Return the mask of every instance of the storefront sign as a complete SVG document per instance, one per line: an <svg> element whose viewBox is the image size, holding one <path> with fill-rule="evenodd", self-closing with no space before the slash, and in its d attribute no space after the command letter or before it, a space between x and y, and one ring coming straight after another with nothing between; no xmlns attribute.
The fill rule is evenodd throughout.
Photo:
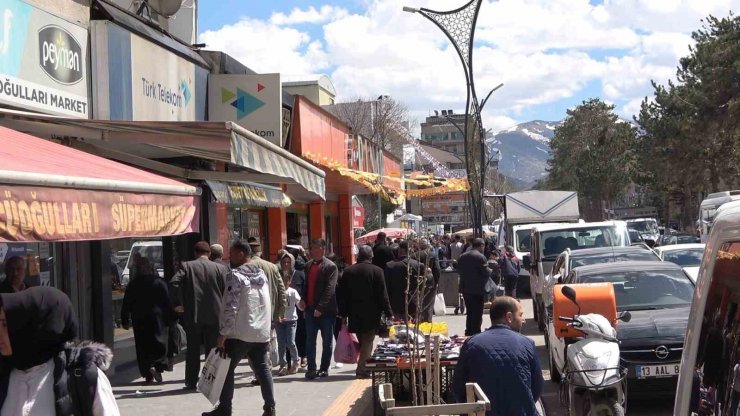
<svg viewBox="0 0 740 416"><path fill-rule="evenodd" d="M87 71L88 64L87 47L88 31L84 28L33 7L19 0L0 0L0 103L6 104L57 115L85 118L89 116L88 98L89 94Z"/></svg>
<svg viewBox="0 0 740 416"><path fill-rule="evenodd" d="M245 206L268 207L287 207L291 205L292 201L279 188L264 187L251 184L243 183L220 182L214 181L206 181L213 194L218 202L234 205Z"/></svg>
<svg viewBox="0 0 740 416"><path fill-rule="evenodd" d="M93 39L93 59L99 64L94 66L96 84L98 87L95 91L95 118L115 120L156 121L199 121L205 118L206 87L208 80L208 70L168 50L109 21L91 21L91 28Z"/></svg>
<svg viewBox="0 0 740 416"><path fill-rule="evenodd" d="M209 121L233 121L256 134L279 146L283 147L283 125L282 90L280 74L261 74L257 75L209 75L208 89L209 101Z"/></svg>
<svg viewBox="0 0 740 416"><path fill-rule="evenodd" d="M55 188L13 186L9 187L0 187L0 241L13 242L48 241L66 241L178 235L184 233L198 231L198 197L192 197L146 194L134 194Z"/></svg>
<svg viewBox="0 0 740 416"><path fill-rule="evenodd" d="M364 228L365 214L364 207L358 206L352 206L353 217L352 215L353 221L353 228Z"/></svg>

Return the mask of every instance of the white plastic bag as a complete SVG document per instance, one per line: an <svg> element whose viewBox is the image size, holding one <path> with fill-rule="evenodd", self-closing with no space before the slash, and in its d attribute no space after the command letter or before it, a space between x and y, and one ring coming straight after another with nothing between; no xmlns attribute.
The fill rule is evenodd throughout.
<svg viewBox="0 0 740 416"><path fill-rule="evenodd" d="M271 368L279 364L279 353L278 346L277 337L275 329L272 329L271 333L270 346L270 352Z"/></svg>
<svg viewBox="0 0 740 416"><path fill-rule="evenodd" d="M217 349L213 348L209 354L203 367L200 378L197 384L197 389L214 405L218 402L231 361L229 357L223 358Z"/></svg>
<svg viewBox="0 0 740 416"><path fill-rule="evenodd" d="M446 305L443 293L437 293L435 299L434 304L434 308L433 313L438 316L442 316L446 315Z"/></svg>

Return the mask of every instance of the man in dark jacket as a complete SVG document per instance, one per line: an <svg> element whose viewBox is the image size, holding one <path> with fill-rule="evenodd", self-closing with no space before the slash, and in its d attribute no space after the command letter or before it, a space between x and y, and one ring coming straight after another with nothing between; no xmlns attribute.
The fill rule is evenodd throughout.
<svg viewBox="0 0 740 416"><path fill-rule="evenodd" d="M388 262L385 271L386 286L392 309L394 313L394 318L398 320L406 320L410 317L416 317L417 305L416 292L418 285L418 276L426 270L418 261L408 257L409 246L407 241L400 241L398 249L398 259ZM406 296L407 284L409 293L408 306L408 312L409 316L406 316Z"/></svg>
<svg viewBox="0 0 740 416"><path fill-rule="evenodd" d="M495 298L490 310L492 325L488 330L469 339L463 345L455 372L453 383L453 390L458 402L464 402L466 397L466 383L473 382L478 384L491 402L491 408L485 415L528 416L537 416L535 404L539 399L542 392L543 382L542 372L533 341L520 333L524 321L522 305L515 299L506 296Z"/></svg>
<svg viewBox="0 0 740 416"><path fill-rule="evenodd" d="M421 319L422 322L431 322L433 318L434 302L441 273L438 257L433 255L433 251L429 244L428 240L422 239L419 244L419 250L416 255L412 256L416 259L426 268L431 270L431 275L432 279L427 279L427 287L424 292Z"/></svg>
<svg viewBox="0 0 740 416"><path fill-rule="evenodd" d="M386 288L383 270L372 264L373 251L370 246L364 245L359 247L358 260L356 264L345 268L340 287L340 315L347 320L349 331L356 334L360 343L360 355L355 375L359 378L367 378L369 374L364 366L372 353L373 345L382 313L389 317L393 316Z"/></svg>
<svg viewBox="0 0 740 416"><path fill-rule="evenodd" d="M386 233L380 232L377 236L376 242L373 248L373 264L381 268L385 270L386 264L395 258L392 248L386 244Z"/></svg>
<svg viewBox="0 0 740 416"><path fill-rule="evenodd" d="M338 270L336 265L325 257L326 241L322 239L316 239L310 242L309 253L311 259L306 266L305 272L306 276L304 292L301 296L301 305L305 312L306 326L306 348L308 367L305 377L310 380L320 377L327 377L332 355L334 325L338 311L336 295L336 288L338 280ZM322 343L322 353L320 366L317 372L316 357L316 349L317 335L321 331Z"/></svg>
<svg viewBox="0 0 740 416"><path fill-rule="evenodd" d="M175 274L170 283L174 291L177 306L176 310L183 313L183 324L187 337L187 346L185 384L186 389L194 390L200 374L200 353L201 343L205 348L206 355L215 347L219 329L219 319L222 308L222 298L224 291L226 278L230 272L229 268L221 264L209 260L210 246L206 241L200 241L195 246L195 260L182 263L182 268Z"/></svg>
<svg viewBox="0 0 740 416"><path fill-rule="evenodd" d="M472 243L472 249L462 254L459 258L456 266L460 276L460 291L463 295L467 311L465 336L471 336L481 332L483 309L484 302L487 291L486 286L490 276L490 271L487 266L487 261L483 253L485 246L485 242L481 239L475 239Z"/></svg>
<svg viewBox="0 0 740 416"><path fill-rule="evenodd" d="M505 288L505 295L513 297L518 295L517 290L517 286L521 265L519 259L516 257L513 246L507 245L504 252L499 261L500 265L501 273L503 277Z"/></svg>

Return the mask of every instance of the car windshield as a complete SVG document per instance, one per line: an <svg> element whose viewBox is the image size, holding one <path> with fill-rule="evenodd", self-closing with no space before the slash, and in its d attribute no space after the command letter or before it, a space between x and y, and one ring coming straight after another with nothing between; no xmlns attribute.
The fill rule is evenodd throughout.
<svg viewBox="0 0 740 416"><path fill-rule="evenodd" d="M680 270L653 271L647 270L619 272L606 272L598 274L583 276L579 279L581 283L600 283L611 282L614 286L618 311L635 310L662 309L687 306L691 304L694 287L689 278Z"/></svg>
<svg viewBox="0 0 740 416"><path fill-rule="evenodd" d="M619 233L616 226L602 226L600 227L571 229L547 231L541 233L540 241L543 242L542 249L544 257L554 257L560 254L567 248L574 250L601 247L620 246L624 246L628 245L625 234Z"/></svg>
<svg viewBox="0 0 740 416"><path fill-rule="evenodd" d="M133 247L132 248L127 266L130 271L130 275L134 276L135 274L134 267L135 269L135 259L137 256L141 256L149 260L155 269L163 269L163 263L162 246L157 245L153 246L138 245Z"/></svg>
<svg viewBox="0 0 740 416"><path fill-rule="evenodd" d="M517 243L517 251L522 252L529 252L531 248L531 237L530 230L529 229L525 230L520 230L516 231L517 240L516 245Z"/></svg>
<svg viewBox="0 0 740 416"><path fill-rule="evenodd" d="M686 249L666 251L663 255L663 260L677 264L683 267L695 267L700 265L704 251L703 247L702 248Z"/></svg>
<svg viewBox="0 0 740 416"><path fill-rule="evenodd" d="M595 264L625 261L661 261L658 257L647 250L635 251L636 252L613 254L609 253L596 255L591 255L580 257L571 256L571 269L578 267Z"/></svg>
<svg viewBox="0 0 740 416"><path fill-rule="evenodd" d="M629 228L631 228L643 233L657 233L658 231L657 223L653 221L628 221L627 223Z"/></svg>

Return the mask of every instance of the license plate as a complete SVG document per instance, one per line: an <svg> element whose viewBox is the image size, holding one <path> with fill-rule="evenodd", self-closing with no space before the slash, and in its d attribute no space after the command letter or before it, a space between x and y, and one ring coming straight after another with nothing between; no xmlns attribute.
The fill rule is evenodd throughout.
<svg viewBox="0 0 740 416"><path fill-rule="evenodd" d="M648 365L640 366L635 366L636 374L637 378L647 378L670 377L679 375L680 363L676 363L674 364Z"/></svg>

